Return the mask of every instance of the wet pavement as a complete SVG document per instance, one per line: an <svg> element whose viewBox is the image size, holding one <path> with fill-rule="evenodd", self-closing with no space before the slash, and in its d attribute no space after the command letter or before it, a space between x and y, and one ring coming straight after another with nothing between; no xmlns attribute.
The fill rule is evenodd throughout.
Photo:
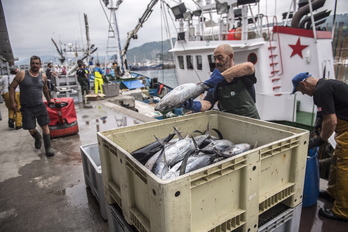
<svg viewBox="0 0 348 232"><path fill-rule="evenodd" d="M55 157L46 158L43 146L39 151L34 148L34 140L26 130L15 130L8 128L7 110L4 104L0 104L0 109L2 116L0 123L1 142L0 149L0 231L48 231L52 232L59 231L109 231L108 224L101 216L98 202L89 188L86 187L80 151L80 146L97 142L97 132L140 123L154 119L140 116L126 109L114 105L105 100L90 102L93 109L85 109L82 104L75 105L78 118L79 133L75 135L53 139L51 144L56 151ZM300 232L348 232L348 223L326 219L318 215L319 206L331 207L332 203L319 199L315 205L302 210ZM325 188L327 182L321 179L321 187Z"/></svg>
<svg viewBox="0 0 348 232"><path fill-rule="evenodd" d="M2 121L0 121L1 140L0 153L0 231L108 231L108 224L101 216L98 202L89 188L86 188L80 150L80 146L97 142L97 132L142 122L150 119L142 118L138 119L119 112L130 111L122 108L111 109L104 101L90 102L92 109L85 109L82 104L75 105L78 118L79 134L52 139L52 146L56 151L55 156L49 158L45 157L43 145L39 151L34 148L34 140L27 131L10 129L8 125L7 109L4 104L0 104L0 110L2 114Z"/></svg>
<svg viewBox="0 0 348 232"><path fill-rule="evenodd" d="M348 223L340 221L328 219L324 217L318 215L319 209L323 207L328 208L332 208L333 202L328 201L324 199L318 198L317 203L310 207L302 209L301 218L300 228L299 232L348 232ZM327 181L322 179L320 181L320 188L324 190L327 186Z"/></svg>

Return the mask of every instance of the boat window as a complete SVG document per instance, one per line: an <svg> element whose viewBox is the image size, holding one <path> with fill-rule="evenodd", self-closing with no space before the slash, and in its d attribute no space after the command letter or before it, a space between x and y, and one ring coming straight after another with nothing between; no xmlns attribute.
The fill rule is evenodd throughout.
<svg viewBox="0 0 348 232"><path fill-rule="evenodd" d="M254 53L250 53L248 56L247 60L255 65L257 63L258 59L257 55Z"/></svg>
<svg viewBox="0 0 348 232"><path fill-rule="evenodd" d="M192 70L193 68L193 57L191 55L187 55L189 56L186 56L187 68L187 69Z"/></svg>
<svg viewBox="0 0 348 232"><path fill-rule="evenodd" d="M213 72L215 68L215 62L214 55L208 55L208 60L210 71L211 72Z"/></svg>
<svg viewBox="0 0 348 232"><path fill-rule="evenodd" d="M197 70L202 70L202 56L201 55L198 55L196 56Z"/></svg>
<svg viewBox="0 0 348 232"><path fill-rule="evenodd" d="M184 69L184 61L183 56L178 56L178 60L179 66L180 69Z"/></svg>

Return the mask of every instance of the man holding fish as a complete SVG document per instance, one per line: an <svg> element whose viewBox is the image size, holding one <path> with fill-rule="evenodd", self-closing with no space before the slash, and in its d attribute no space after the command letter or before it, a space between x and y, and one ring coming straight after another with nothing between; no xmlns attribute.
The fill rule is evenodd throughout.
<svg viewBox="0 0 348 232"><path fill-rule="evenodd" d="M214 51L215 68L209 80L205 81L204 84L210 87L204 100L200 101L193 101L193 98L189 99L183 106L185 108L197 112L203 112L211 109L218 101L218 108L222 111L259 119L259 115L255 103L255 93L254 84L256 83L255 70L254 66L251 62L247 62L234 65L234 49L228 44L219 45Z"/></svg>

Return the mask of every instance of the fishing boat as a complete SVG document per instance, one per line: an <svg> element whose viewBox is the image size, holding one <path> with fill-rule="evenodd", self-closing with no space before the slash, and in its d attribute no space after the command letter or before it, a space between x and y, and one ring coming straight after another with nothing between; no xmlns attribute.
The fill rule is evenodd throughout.
<svg viewBox="0 0 348 232"><path fill-rule="evenodd" d="M197 1L197 10L189 11L183 2L172 8L173 12L178 12L176 16L180 26L177 41L171 52L174 52L177 76L179 84L191 82L197 83L207 80L214 68L213 50L220 44L229 44L235 51L234 59L235 63L252 62L255 66L257 80L256 87L256 104L262 120L298 122L308 125L312 125L315 118L315 112L313 102L310 97L297 94L291 94L292 88L291 80L297 73L308 72L318 78L335 78L334 73L332 49L332 32L324 30L324 22L330 12L323 8L326 0L306 1L299 1L298 6L294 0L289 3L289 12L283 13L283 18L279 19L275 16L271 17L261 13L259 0L242 0L208 1ZM213 14L217 14L216 20L203 20Z"/></svg>
<svg viewBox="0 0 348 232"><path fill-rule="evenodd" d="M158 70L163 69L164 65L162 64L164 63L159 60L157 60L153 62L149 61L151 60L146 59L141 62L137 63L136 62L132 65L129 66L130 70L135 71L153 70Z"/></svg>
<svg viewBox="0 0 348 232"><path fill-rule="evenodd" d="M275 16L268 16L262 13L259 0L223 0L217 1L205 0L197 0L196 9L188 9L183 1L179 1L179 5L169 6L175 18L177 35L177 39L170 52L173 53L178 84L203 82L208 79L215 66L213 52L216 47L221 44L229 44L235 51L234 59L235 63L252 62L255 66L257 81L255 86L256 92L256 103L261 119L272 121L282 121L312 126L315 120L316 111L311 97L291 93L292 89L291 78L301 72L308 72L318 78L334 78L334 64L332 52L332 42L333 34L325 28L325 21L331 12L323 8L326 0L304 1L289 1L289 11L282 14L282 19ZM120 54L119 58L124 70L129 68L125 65L126 57L126 52L131 39L137 37L136 33L143 23L142 19L147 17L159 0L151 0L143 16L134 30L128 33L128 39L123 50ZM161 7L164 12L168 12L168 5L163 3Z"/></svg>

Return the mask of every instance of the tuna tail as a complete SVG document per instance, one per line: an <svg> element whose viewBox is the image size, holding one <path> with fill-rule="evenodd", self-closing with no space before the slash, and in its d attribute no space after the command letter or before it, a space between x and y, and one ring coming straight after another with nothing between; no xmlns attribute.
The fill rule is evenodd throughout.
<svg viewBox="0 0 348 232"><path fill-rule="evenodd" d="M163 155L164 166L160 173L160 177L162 178L166 173L167 171L168 173L169 168L168 161L167 163L165 152L165 143L155 136L154 136L156 139L161 145L163 147L160 155L159 156L157 162L156 160L156 164L160 158L161 159Z"/></svg>
<svg viewBox="0 0 348 232"><path fill-rule="evenodd" d="M211 128L210 124L208 121L207 128L204 132L198 131L200 130L196 130L192 133L198 133L206 135L209 135L210 140L212 138L211 135L210 130L211 130L215 131L219 138L219 139L223 139L222 133L217 129L215 128Z"/></svg>
<svg viewBox="0 0 348 232"><path fill-rule="evenodd" d="M232 157L224 154L222 153L224 152L222 152L218 149L215 147L213 147L213 150L216 155L224 158L228 158Z"/></svg>
<svg viewBox="0 0 348 232"><path fill-rule="evenodd" d="M210 123L211 122L208 122L206 132L205 130L204 134L208 134L210 139L212 138L211 135L210 130L212 130L216 132L219 138L219 139L223 139L222 133L217 129L215 128L211 128Z"/></svg>
<svg viewBox="0 0 348 232"><path fill-rule="evenodd" d="M199 150L199 148L197 144L197 143L193 137L192 138L195 148L196 149L191 152L186 154L183 159L180 169L180 174L178 175L182 175L186 173L186 168L188 160L189 157L193 154L198 154Z"/></svg>
<svg viewBox="0 0 348 232"><path fill-rule="evenodd" d="M179 140L185 139L184 138L176 127L174 127L174 131L177 136L178 136Z"/></svg>
<svg viewBox="0 0 348 232"><path fill-rule="evenodd" d="M212 130L216 132L219 138L219 139L223 139L223 136L221 132L217 129L213 128Z"/></svg>

